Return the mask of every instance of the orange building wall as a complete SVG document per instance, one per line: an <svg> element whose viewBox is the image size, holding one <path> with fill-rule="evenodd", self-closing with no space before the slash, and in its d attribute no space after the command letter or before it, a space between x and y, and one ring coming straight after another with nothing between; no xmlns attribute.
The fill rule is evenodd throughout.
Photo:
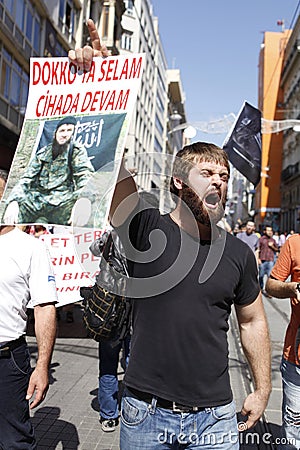
<svg viewBox="0 0 300 450"><path fill-rule="evenodd" d="M280 87L280 83L284 54L284 50L291 31L288 30L283 32L266 32L264 35L264 43L260 52L259 67L259 109L261 110L263 118L269 120L282 120L284 117L283 112L279 110L284 108L279 105L283 103L283 93ZM278 133L262 134L262 169L261 180L256 189L256 209L257 213L256 220L257 225L262 224L267 212L273 213L280 210L280 185L282 162L283 133Z"/></svg>

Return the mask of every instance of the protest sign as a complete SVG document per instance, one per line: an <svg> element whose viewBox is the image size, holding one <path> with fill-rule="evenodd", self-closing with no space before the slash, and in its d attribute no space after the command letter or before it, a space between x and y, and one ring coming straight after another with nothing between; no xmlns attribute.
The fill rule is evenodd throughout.
<svg viewBox="0 0 300 450"><path fill-rule="evenodd" d="M30 58L30 86L25 118L15 155L9 175L6 189L0 205L0 223L37 223L68 226L75 225L95 226L96 219L98 228L103 228L106 223L110 203L117 177L128 131L129 122L136 99L141 79L144 61L144 54L133 54L114 57L94 58L90 72L81 72L66 58ZM82 217L82 211L76 216L78 201L83 197L91 206L83 209L87 217ZM76 219L80 216L80 223L76 223Z"/></svg>
<svg viewBox="0 0 300 450"><path fill-rule="evenodd" d="M56 234L45 234L40 237L45 243L49 251L53 267L57 289L58 301L57 307L59 307L82 300L79 292L81 286L90 286L94 284L97 275L99 271L99 263L100 258L95 257L89 250L89 246L102 235L102 230L90 229L85 228L75 234L64 232Z"/></svg>

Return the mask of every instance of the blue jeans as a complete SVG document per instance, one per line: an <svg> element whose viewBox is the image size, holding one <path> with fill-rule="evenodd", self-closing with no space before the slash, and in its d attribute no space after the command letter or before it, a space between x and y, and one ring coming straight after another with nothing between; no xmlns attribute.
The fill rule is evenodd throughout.
<svg viewBox="0 0 300 450"><path fill-rule="evenodd" d="M12 351L9 356L0 358L0 449L7 450L33 450L37 448L32 424L30 420L29 409L29 403L26 399L26 394L31 373L30 356L26 342Z"/></svg>
<svg viewBox="0 0 300 450"><path fill-rule="evenodd" d="M239 450L239 436L237 427L236 410L234 401L226 405L217 407L209 408L196 413L179 413L166 409L156 407L156 399L153 399L150 405L131 396L126 389L122 401L121 412L120 450L157 450L168 449Z"/></svg>
<svg viewBox="0 0 300 450"><path fill-rule="evenodd" d="M281 366L282 382L283 386L282 419L283 423L282 430L283 428L282 446L278 448L283 450L300 449L300 367L287 361L282 358Z"/></svg>
<svg viewBox="0 0 300 450"><path fill-rule="evenodd" d="M264 287L264 278L265 274L268 278L274 265L274 261L263 261L259 266L259 279L260 287L263 291Z"/></svg>
<svg viewBox="0 0 300 450"><path fill-rule="evenodd" d="M128 358L129 350L129 336L121 343L113 347L112 347L110 342L99 342L99 380L98 399L100 411L100 416L105 419L113 419L118 418L119 414L118 405L118 368L120 351L123 346L124 356L126 360Z"/></svg>

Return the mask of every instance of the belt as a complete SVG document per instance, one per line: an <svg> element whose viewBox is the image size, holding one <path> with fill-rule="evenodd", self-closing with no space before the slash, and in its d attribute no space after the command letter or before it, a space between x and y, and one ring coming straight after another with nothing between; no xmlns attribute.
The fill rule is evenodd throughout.
<svg viewBox="0 0 300 450"><path fill-rule="evenodd" d="M156 406L164 409L168 409L176 413L195 413L201 411L203 411L207 408L203 407L191 406L184 405L158 397L154 395L140 391L131 387L126 389L135 396L134 397L149 404L151 404L154 398L156 401Z"/></svg>
<svg viewBox="0 0 300 450"><path fill-rule="evenodd" d="M25 343L26 343L24 336L22 336L17 339L12 341L7 342L7 343L0 347L0 358L9 357L10 357L11 351L19 347Z"/></svg>

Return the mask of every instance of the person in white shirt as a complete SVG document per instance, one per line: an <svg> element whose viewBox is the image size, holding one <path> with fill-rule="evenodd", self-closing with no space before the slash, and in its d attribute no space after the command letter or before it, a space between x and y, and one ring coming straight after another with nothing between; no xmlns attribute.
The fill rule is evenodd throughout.
<svg viewBox="0 0 300 450"><path fill-rule="evenodd" d="M45 398L49 384L48 372L56 335L56 321L55 304L57 300L56 288L53 270L46 246L42 241L23 232L17 227L10 225L0 226L0 363L0 449L24 450L37 448L32 423L31 425L29 410L39 405ZM27 318L27 308L29 301L34 310L35 324L35 329L38 351L38 360L33 371L30 365L30 356L25 337Z"/></svg>
<svg viewBox="0 0 300 450"><path fill-rule="evenodd" d="M279 237L279 241L278 243L279 249L285 244L286 240L287 232L282 232L284 233L281 233Z"/></svg>

